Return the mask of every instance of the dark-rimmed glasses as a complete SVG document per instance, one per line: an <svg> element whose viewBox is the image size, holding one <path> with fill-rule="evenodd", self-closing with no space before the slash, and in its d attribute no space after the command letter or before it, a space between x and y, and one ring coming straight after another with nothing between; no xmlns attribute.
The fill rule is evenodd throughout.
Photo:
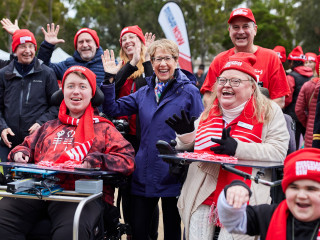
<svg viewBox="0 0 320 240"><path fill-rule="evenodd" d="M161 63L163 59L166 63L170 62L171 59L175 59L175 57L171 56L168 56L164 57L153 57L152 60L153 61L157 63Z"/></svg>
<svg viewBox="0 0 320 240"><path fill-rule="evenodd" d="M230 86L234 87L238 87L242 81L252 81L252 79L247 80L237 79L239 78L234 78L228 79L224 77L217 77L217 80L218 84L223 86L229 81Z"/></svg>

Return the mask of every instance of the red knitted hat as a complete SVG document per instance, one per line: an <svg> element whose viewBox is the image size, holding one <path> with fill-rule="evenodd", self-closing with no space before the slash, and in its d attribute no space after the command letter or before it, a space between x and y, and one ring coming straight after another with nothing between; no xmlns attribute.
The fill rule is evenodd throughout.
<svg viewBox="0 0 320 240"><path fill-rule="evenodd" d="M282 188L284 192L287 188L289 184L295 181L300 180L307 179L316 181L320 183L320 149L312 148L304 148L292 153L292 154L288 155L284 162L284 176L282 182Z"/></svg>
<svg viewBox="0 0 320 240"><path fill-rule="evenodd" d="M228 61L225 65L220 71L219 76L226 70L233 69L246 73L255 79L256 82L257 80L257 76L256 78L255 70L253 67L256 61L256 57L254 54L250 53L243 52L239 52L229 57Z"/></svg>
<svg viewBox="0 0 320 240"><path fill-rule="evenodd" d="M297 48L296 46L288 56L288 60L301 61L305 61L305 56L301 47L302 46L297 46Z"/></svg>
<svg viewBox="0 0 320 240"><path fill-rule="evenodd" d="M73 66L66 70L66 71L63 76L62 83L62 92L64 88L64 82L68 74L69 74L76 71L80 72L85 75L92 89L92 95L94 96L96 89L96 75L89 69L85 67L81 66Z"/></svg>
<svg viewBox="0 0 320 240"><path fill-rule="evenodd" d="M305 54L306 59L304 60L309 61L317 62L317 55L315 53L309 52Z"/></svg>
<svg viewBox="0 0 320 240"><path fill-rule="evenodd" d="M16 52L15 51L18 45L28 42L30 42L34 44L35 46L35 50L37 50L37 45L36 40L33 33L26 29L20 29L15 31L12 37L12 52Z"/></svg>
<svg viewBox="0 0 320 240"><path fill-rule="evenodd" d="M96 31L88 28L83 28L79 30L78 31L75 35L74 40L74 45L76 50L77 48L77 40L80 34L85 33L85 32L90 34L93 38L97 46L98 49L100 45L99 44L99 38Z"/></svg>
<svg viewBox="0 0 320 240"><path fill-rule="evenodd" d="M276 46L273 50L276 52L281 61L281 62L285 62L286 60L286 51L284 47L282 46Z"/></svg>
<svg viewBox="0 0 320 240"><path fill-rule="evenodd" d="M122 45L122 36L127 33L133 33L137 35L143 43L145 46L145 38L141 29L138 25L133 25L135 26L130 26L123 28L120 34L120 40L119 38L120 44L121 47Z"/></svg>
<svg viewBox="0 0 320 240"><path fill-rule="evenodd" d="M230 22L236 17L241 16L247 18L255 23L256 23L254 16L251 10L252 9L246 8L239 8L234 10L233 10L230 15L230 17L228 21L228 23L232 23Z"/></svg>

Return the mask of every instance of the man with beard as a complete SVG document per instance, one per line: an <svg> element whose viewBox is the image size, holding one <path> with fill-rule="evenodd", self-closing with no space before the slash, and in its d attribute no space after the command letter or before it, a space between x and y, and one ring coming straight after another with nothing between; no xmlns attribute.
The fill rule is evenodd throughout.
<svg viewBox="0 0 320 240"><path fill-rule="evenodd" d="M88 28L83 28L77 31L75 35L74 40L75 51L72 57L69 58L64 61L55 64L50 62L51 57L56 44L65 42L63 41L65 40L57 38L59 30L59 25L55 27L53 23L51 25L47 23L47 32L42 27L42 31L45 37L44 41L41 45L38 54L38 58L44 61L44 63L53 69L57 75L57 79L61 80L66 70L70 67L75 65L82 66L88 68L96 74L97 80L97 86L100 86L101 82L103 82L104 76L103 66L102 64L101 55L103 55L103 50L99 44L99 38L95 30Z"/></svg>

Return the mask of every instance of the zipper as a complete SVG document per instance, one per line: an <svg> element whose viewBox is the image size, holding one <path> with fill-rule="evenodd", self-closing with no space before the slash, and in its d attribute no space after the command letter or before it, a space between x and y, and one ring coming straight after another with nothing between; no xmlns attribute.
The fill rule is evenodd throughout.
<svg viewBox="0 0 320 240"><path fill-rule="evenodd" d="M20 115L19 113L20 117L22 115L22 111L23 99L23 91L24 85L24 81L22 78L21 83L20 99L19 111Z"/></svg>
<svg viewBox="0 0 320 240"><path fill-rule="evenodd" d="M28 102L30 94L31 86L31 82L29 82L28 85L28 89L26 99L26 104L28 104Z"/></svg>

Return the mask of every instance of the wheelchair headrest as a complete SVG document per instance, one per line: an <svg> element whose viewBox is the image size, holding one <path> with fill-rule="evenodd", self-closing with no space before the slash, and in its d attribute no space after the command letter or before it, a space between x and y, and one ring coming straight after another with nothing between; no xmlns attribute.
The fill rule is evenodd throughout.
<svg viewBox="0 0 320 240"><path fill-rule="evenodd" d="M103 103L104 99L104 94L100 88L98 87L97 86L95 94L91 100L92 105L93 107L97 107L101 105ZM56 106L60 106L61 103L64 97L61 89L58 90L52 94L51 99L51 105Z"/></svg>

